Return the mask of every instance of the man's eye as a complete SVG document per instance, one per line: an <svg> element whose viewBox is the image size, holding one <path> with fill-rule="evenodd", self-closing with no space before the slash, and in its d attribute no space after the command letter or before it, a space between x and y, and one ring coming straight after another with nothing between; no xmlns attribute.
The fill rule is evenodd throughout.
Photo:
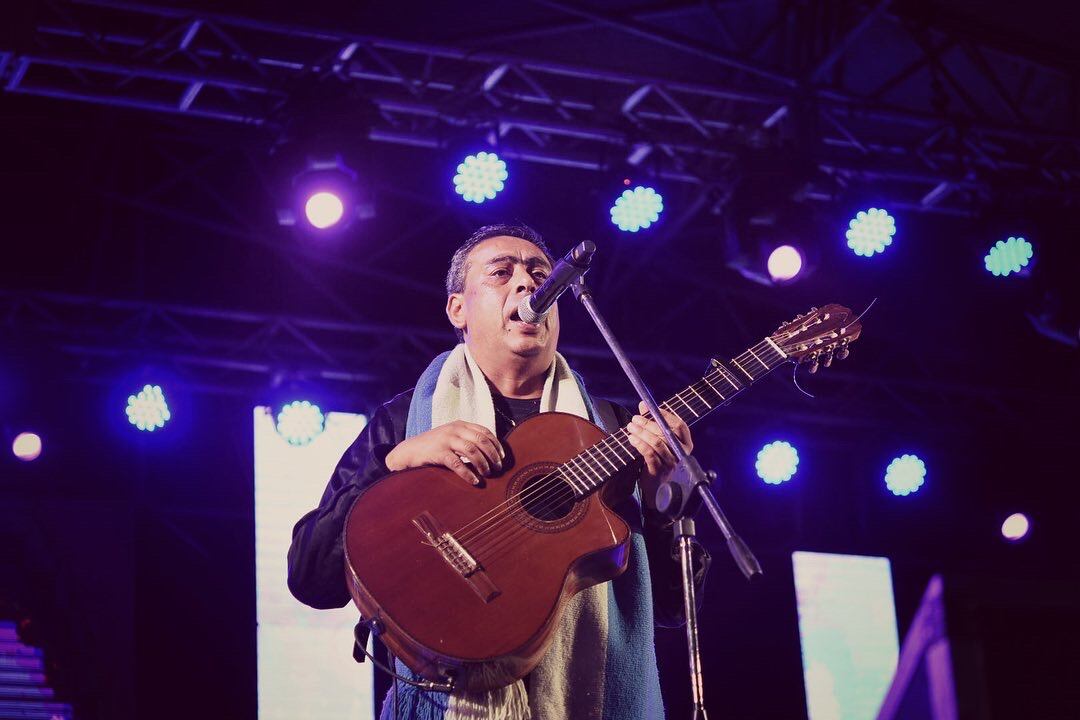
<svg viewBox="0 0 1080 720"><path fill-rule="evenodd" d="M534 277L541 281L545 281L547 277L547 273L541 271L537 271L533 273Z"/></svg>
<svg viewBox="0 0 1080 720"><path fill-rule="evenodd" d="M494 276L507 276L510 274L508 270L504 269L497 269L491 273Z"/></svg>

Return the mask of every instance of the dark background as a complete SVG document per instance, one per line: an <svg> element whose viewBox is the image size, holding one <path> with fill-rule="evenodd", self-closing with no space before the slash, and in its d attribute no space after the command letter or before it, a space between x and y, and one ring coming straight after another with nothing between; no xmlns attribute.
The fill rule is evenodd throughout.
<svg viewBox="0 0 1080 720"><path fill-rule="evenodd" d="M901 637L931 574L1013 589L1016 617L1035 618L1033 634L1060 635L1058 607L1074 608L1077 421L1077 205L1071 178L1045 193L1038 177L985 175L986 187L948 213L910 207L894 210L899 231L887 253L870 260L851 255L842 240L848 218L860 207L889 203L894 186L883 180L850 184L823 203L792 199L807 149L789 137L742 150L731 202L718 202L719 183L700 206L697 186L658 180L667 210L655 229L622 235L609 224L606 211L629 169L612 162L606 172L511 161L508 188L491 203L466 208L448 183L462 145L451 132L440 150L366 141L341 129L370 122L364 99L300 74L274 121L259 126L0 92L0 424L6 441L23 428L44 436L45 454L33 464L0 453L0 577L52 663L50 678L82 718L256 716L251 406L275 400L294 381L321 390L323 409L367 412L413 382L434 349L452 345L440 284L451 252L477 225L520 220L539 229L557 254L586 236L600 246L591 281L616 333L643 361L647 381L663 396L698 378L709 356L732 357L799 312L832 301L863 311L876 298L850 359L798 382L815 400L798 393L787 366L694 430L697 456L720 475L719 499L767 570L760 584L744 583L706 519L698 527L716 558L701 617L707 700L715 717L792 718L805 715L790 553L797 549L890 557ZM740 80L698 55L540 3L456 5L412 2L385 5L214 3L214 10L260 19L523 55L688 81ZM195 350L175 340L164 316L136 312L171 307L374 324L427 333L412 349L364 336L337 338L342 370L371 377L344 382L269 347L249 373L193 361L193 356L250 361L233 339L192 321L186 331L206 334ZM314 137L337 140L377 202L377 216L332 239L307 237L275 224L275 209L286 195L289 151ZM887 13L1049 63L1076 87L1077 56L1063 12L1044 4L893 3ZM731 35L764 27L781 6L832 17L845 28L872 8L861 3L707 3L632 6L597 2L587 7L610 18L644 13L650 26L723 46L719 31L692 13L716 13ZM767 232L816 247L816 272L782 288L757 285L730 268L729 221L745 247L757 237L744 220L766 207L782 217ZM590 386L624 401L632 392L613 364L582 351L600 344L582 311L563 301L563 344ZM151 378L165 386L174 418L162 433L135 433L121 414L125 397ZM868 87L909 63L911 51L887 43L851 60L825 83ZM1033 241L1036 261L1027 277L993 278L981 267L991 243L1016 233ZM752 462L761 444L781 437L798 446L801 461L794 481L773 488L756 480ZM684 716L687 692L682 631L659 633L661 671L672 718ZM942 108L932 102L934 76L916 73L890 102L974 124L954 89ZM1026 124L1076 139L1076 99L1034 94ZM896 499L883 488L884 467L905 451L916 453L928 464L927 484L915 495ZM0 50L43 51L36 23L56 6L31 5L9 14ZM835 40L824 25L808 50L766 45L748 56L767 66L797 72L804 56L821 57ZM1001 541L1000 523L1020 509L1034 520L1031 536L1016 546ZM1045 316L1072 344L1039 333L1027 315ZM506 31L548 27L543 35L500 42ZM648 182L658 166L631 169L634 182Z"/></svg>

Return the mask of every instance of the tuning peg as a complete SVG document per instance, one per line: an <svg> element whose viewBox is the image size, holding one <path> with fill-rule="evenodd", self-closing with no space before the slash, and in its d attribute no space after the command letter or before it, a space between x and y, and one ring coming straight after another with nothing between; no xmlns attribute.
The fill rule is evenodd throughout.
<svg viewBox="0 0 1080 720"><path fill-rule="evenodd" d="M819 368L819 353L816 351L809 356L810 360L808 371L811 375L817 372Z"/></svg>
<svg viewBox="0 0 1080 720"><path fill-rule="evenodd" d="M836 353L836 359L843 360L847 358L850 352L849 348L846 345L839 348Z"/></svg>
<svg viewBox="0 0 1080 720"><path fill-rule="evenodd" d="M833 360L833 352L827 352L823 358L823 366L828 369L831 365Z"/></svg>

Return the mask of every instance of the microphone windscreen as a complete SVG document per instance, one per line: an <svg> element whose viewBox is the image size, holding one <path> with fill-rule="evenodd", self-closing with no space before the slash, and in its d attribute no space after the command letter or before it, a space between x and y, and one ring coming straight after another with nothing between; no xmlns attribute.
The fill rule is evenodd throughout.
<svg viewBox="0 0 1080 720"><path fill-rule="evenodd" d="M538 313L534 312L529 302L532 296L531 295L523 298L519 304L518 309L518 314L522 321L530 323L539 323L543 321L548 312L542 313Z"/></svg>

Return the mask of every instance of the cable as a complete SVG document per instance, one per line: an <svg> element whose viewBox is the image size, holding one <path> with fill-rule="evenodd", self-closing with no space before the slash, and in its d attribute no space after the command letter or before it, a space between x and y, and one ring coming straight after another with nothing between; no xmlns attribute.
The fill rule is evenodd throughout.
<svg viewBox="0 0 1080 720"><path fill-rule="evenodd" d="M452 679L449 683L438 683L427 680L415 680L398 674L394 668L387 666L381 662L367 650L366 645L368 624L360 620L354 628L354 639L356 647L360 649L366 657L370 659L375 666L396 680L400 680L426 691L435 691L449 693L453 691L454 687ZM395 703L397 695L395 686Z"/></svg>

